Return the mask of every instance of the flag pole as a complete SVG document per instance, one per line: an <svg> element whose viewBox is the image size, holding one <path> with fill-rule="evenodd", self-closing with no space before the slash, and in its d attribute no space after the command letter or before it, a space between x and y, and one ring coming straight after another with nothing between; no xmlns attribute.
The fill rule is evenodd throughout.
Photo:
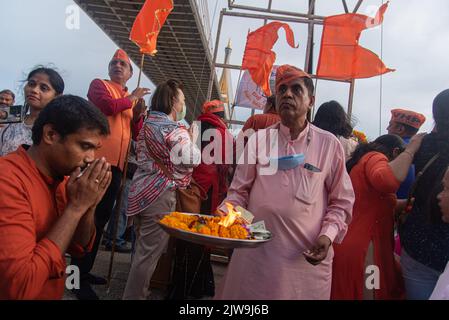
<svg viewBox="0 0 449 320"><path fill-rule="evenodd" d="M118 228L118 224L120 216L120 213L123 201L123 193L126 183L126 179L128 164L128 157L130 152L131 146L132 135L130 135L130 138L127 151L123 170L121 180L118 198L115 207L114 205L114 210L113 214L114 218L114 222L112 232L113 237L112 242L111 253L108 272L107 279L107 286L106 284L107 293L109 294L111 278L112 276L112 271L115 251L116 245L116 240Z"/></svg>
<svg viewBox="0 0 449 320"><path fill-rule="evenodd" d="M144 64L144 62L145 54L142 54L140 66L140 68L137 87L138 89L140 86L142 72Z"/></svg>
<svg viewBox="0 0 449 320"><path fill-rule="evenodd" d="M128 146L127 150L121 179L120 188L116 204L114 208L115 209L113 213L114 217L114 222L112 232L113 237L112 242L111 254L110 259L107 280L107 293L109 294L113 265L118 227L118 223L120 218L120 213L123 201L123 197L124 189L126 185L126 181L128 165L129 154L131 149L132 141L132 132L130 132L130 137L128 142ZM145 54L142 54L139 73L137 88L141 87L140 86L142 71L144 66L144 62Z"/></svg>

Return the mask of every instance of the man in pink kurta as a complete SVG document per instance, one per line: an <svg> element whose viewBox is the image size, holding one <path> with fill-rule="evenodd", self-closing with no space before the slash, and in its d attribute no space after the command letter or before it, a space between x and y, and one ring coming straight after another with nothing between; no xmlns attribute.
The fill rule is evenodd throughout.
<svg viewBox="0 0 449 320"><path fill-rule="evenodd" d="M306 73L294 67L286 65L279 67L276 78L276 104L282 121L269 128L271 134L262 130L250 137L246 150L250 159L238 166L227 197L224 201L246 208L253 213L255 222L263 220L267 228L274 235L272 240L256 248L235 250L225 276L219 286L215 299L330 299L333 253L332 242L341 242L346 232L351 218L354 196L352 185L345 168L345 158L343 148L335 136L308 123L305 116L314 102L312 81ZM267 169L268 164L261 159L265 157L266 152L257 152L265 148L269 148L270 154L279 157L295 154L304 153L305 159L303 163L292 169L271 171ZM260 146L265 141L277 141L277 143L270 143Z"/></svg>

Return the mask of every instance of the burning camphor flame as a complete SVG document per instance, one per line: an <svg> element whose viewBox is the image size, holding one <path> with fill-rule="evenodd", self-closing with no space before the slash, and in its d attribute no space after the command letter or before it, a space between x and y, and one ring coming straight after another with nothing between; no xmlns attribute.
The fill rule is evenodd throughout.
<svg viewBox="0 0 449 320"><path fill-rule="evenodd" d="M241 217L241 212L234 210L234 208L232 204L226 202L225 204L227 208L228 212L228 214L224 217L222 219L219 223L219 225L221 225L225 227L229 227L230 226L234 223L237 218Z"/></svg>

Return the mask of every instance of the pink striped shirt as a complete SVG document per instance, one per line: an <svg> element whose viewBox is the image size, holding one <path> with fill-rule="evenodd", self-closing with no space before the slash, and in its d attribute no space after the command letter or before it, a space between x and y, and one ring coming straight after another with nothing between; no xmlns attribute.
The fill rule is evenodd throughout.
<svg viewBox="0 0 449 320"><path fill-rule="evenodd" d="M199 164L201 155L200 151L196 145L191 141L190 136L185 127L173 121L164 113L152 111L146 120L139 135L136 149L138 169L136 171L131 184L128 199L128 215L134 215L139 213L146 209L165 191L169 189L184 188L190 184L193 168ZM152 152L165 166L174 178L173 180L166 177L152 157L147 148L151 148ZM172 163L171 156L178 156L179 164ZM178 155L177 150L183 150Z"/></svg>

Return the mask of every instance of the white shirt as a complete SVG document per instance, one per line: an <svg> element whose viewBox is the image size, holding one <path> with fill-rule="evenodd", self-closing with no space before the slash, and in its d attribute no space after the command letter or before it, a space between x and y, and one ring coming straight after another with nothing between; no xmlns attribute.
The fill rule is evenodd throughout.
<svg viewBox="0 0 449 320"><path fill-rule="evenodd" d="M432 294L429 299L430 300L449 300L449 262L446 266L445 271L441 274Z"/></svg>

